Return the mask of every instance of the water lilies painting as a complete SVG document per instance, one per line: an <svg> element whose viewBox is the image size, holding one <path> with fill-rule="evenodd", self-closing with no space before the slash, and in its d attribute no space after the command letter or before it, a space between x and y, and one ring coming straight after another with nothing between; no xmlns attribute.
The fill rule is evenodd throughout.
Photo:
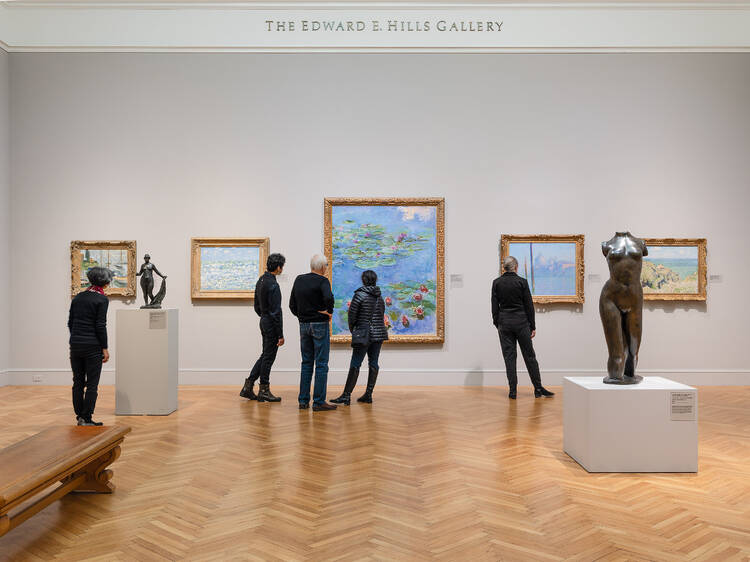
<svg viewBox="0 0 750 562"><path fill-rule="evenodd" d="M376 271L385 304L385 323L389 333L389 341L417 343L442 343L444 339L444 249L444 199L418 199L391 198L385 199L325 199L326 254L329 260L332 287L336 302L332 324L332 342L350 342L348 326L348 304L354 292L361 284L361 273L369 268Z"/></svg>
<svg viewBox="0 0 750 562"><path fill-rule="evenodd" d="M501 240L501 265L506 256L514 256L519 262L518 275L527 279L534 303L569 303L582 304L584 300L584 235L548 235L502 235Z"/></svg>

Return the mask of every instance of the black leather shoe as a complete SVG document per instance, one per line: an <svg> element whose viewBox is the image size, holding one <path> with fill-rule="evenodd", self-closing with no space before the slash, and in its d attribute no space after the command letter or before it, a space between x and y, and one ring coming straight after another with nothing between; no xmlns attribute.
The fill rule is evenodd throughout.
<svg viewBox="0 0 750 562"><path fill-rule="evenodd" d="M350 405L351 395L350 393L343 392L339 397L330 400L331 403L340 404L348 406Z"/></svg>
<svg viewBox="0 0 750 562"><path fill-rule="evenodd" d="M310 409L309 408L309 404L304 404L300 403L299 405L299 409L302 410Z"/></svg>
<svg viewBox="0 0 750 562"><path fill-rule="evenodd" d="M535 389L534 394L535 398L545 397L549 397L554 396L554 393L542 387Z"/></svg>
<svg viewBox="0 0 750 562"><path fill-rule="evenodd" d="M312 408L314 412L321 411L329 411L337 409L337 406L332 404L324 403L323 404L317 405L314 404Z"/></svg>
<svg viewBox="0 0 750 562"><path fill-rule="evenodd" d="M248 377L245 382L245 383L239 395L244 398L251 400L257 400L257 395L255 394L253 389L255 381L251 381Z"/></svg>
<svg viewBox="0 0 750 562"><path fill-rule="evenodd" d="M259 392L257 397L258 402L280 402L282 398L273 395L270 390L270 385L266 384L267 385L260 385Z"/></svg>
<svg viewBox="0 0 750 562"><path fill-rule="evenodd" d="M515 400L517 397L517 392L516 388L511 388L513 389L509 389L509 391L508 398L511 399Z"/></svg>
<svg viewBox="0 0 750 562"><path fill-rule="evenodd" d="M357 399L358 402L363 403L372 403L372 393L376 384L377 379L379 371L379 368L370 367L368 374L368 381L365 393L361 397Z"/></svg>

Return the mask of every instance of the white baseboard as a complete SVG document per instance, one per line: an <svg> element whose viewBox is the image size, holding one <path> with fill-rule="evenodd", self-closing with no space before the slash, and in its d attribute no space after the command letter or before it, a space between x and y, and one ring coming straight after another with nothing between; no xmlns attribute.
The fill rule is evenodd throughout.
<svg viewBox="0 0 750 562"><path fill-rule="evenodd" d="M503 386L507 384L504 369L396 369L382 368L377 382L382 385L429 386ZM686 384L698 386L719 386L750 385L750 369L720 370L640 369L639 373L645 376L661 376ZM9 385L69 385L73 382L71 372L66 369L12 369L0 373L0 386ZM202 369L186 368L179 371L179 385L240 385L249 372L245 369ZM604 370L586 369L543 370L542 375L544 385L559 386L565 376L604 376ZM299 369L280 368L272 370L271 381L277 385L297 385L299 381ZM343 385L347 373L346 369L331 369L329 373L329 385ZM115 383L114 369L104 369L99 384L110 385ZM519 386L530 386L527 373L519 370ZM366 378L366 366L361 371L361 380Z"/></svg>

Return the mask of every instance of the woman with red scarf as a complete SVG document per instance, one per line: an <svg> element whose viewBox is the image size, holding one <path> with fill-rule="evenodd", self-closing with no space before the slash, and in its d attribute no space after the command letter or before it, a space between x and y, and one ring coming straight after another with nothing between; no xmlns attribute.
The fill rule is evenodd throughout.
<svg viewBox="0 0 750 562"><path fill-rule="evenodd" d="M71 302L68 325L70 333L70 358L73 375L72 399L78 426L102 426L102 422L94 422L92 418L98 394L98 385L103 364L109 360L106 321L108 302L104 289L110 284L113 274L109 269L101 267L93 267L86 272L91 285L89 289L76 295Z"/></svg>

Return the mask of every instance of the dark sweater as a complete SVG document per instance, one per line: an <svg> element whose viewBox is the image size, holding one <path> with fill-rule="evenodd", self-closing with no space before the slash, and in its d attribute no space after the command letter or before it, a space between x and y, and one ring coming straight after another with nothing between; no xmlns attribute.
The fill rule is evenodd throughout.
<svg viewBox="0 0 750 562"><path fill-rule="evenodd" d="M311 272L297 276L291 292L289 305L292 312L302 323L315 322L328 322L331 318L318 312L325 310L332 314L334 307L334 298L328 278Z"/></svg>
<svg viewBox="0 0 750 562"><path fill-rule="evenodd" d="M97 346L107 350L108 344L106 321L109 301L107 297L93 291L84 291L74 297L70 306L68 325L70 335L69 344L76 347L91 346Z"/></svg>
<svg viewBox="0 0 750 562"><path fill-rule="evenodd" d="M348 323L350 332L354 333L354 329L369 326L369 338L370 342L380 342L388 340L388 332L384 321L385 307L380 288L376 286L362 286L356 290L351 300L348 312Z"/></svg>
<svg viewBox="0 0 750 562"><path fill-rule="evenodd" d="M493 324L497 327L505 317L509 320L526 319L532 331L536 330L535 323L535 314L532 297L528 283L525 279L512 272L507 272L493 281L491 299Z"/></svg>
<svg viewBox="0 0 750 562"><path fill-rule="evenodd" d="M269 272L265 272L260 278L256 284L255 291L254 308L257 314L262 318L266 317L270 319L275 329L276 334L279 339L283 338L283 319L281 306L282 300L280 288L275 276Z"/></svg>

